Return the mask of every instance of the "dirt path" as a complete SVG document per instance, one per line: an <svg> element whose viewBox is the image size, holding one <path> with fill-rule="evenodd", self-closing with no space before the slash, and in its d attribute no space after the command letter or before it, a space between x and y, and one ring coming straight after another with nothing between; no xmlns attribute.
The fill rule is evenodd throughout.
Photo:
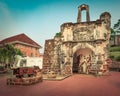
<svg viewBox="0 0 120 96"><path fill-rule="evenodd" d="M120 96L120 72L111 72L111 75L109 76L100 77L96 77L89 75L84 75L76 74L64 80L60 81L49 81L45 80L41 83L40 83L33 85L28 86L10 85L6 85L6 78L0 78L0 96Z"/></svg>

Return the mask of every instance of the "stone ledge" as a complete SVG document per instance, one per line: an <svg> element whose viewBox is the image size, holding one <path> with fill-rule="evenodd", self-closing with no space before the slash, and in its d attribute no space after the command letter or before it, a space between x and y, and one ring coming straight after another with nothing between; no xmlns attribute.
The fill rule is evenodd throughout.
<svg viewBox="0 0 120 96"><path fill-rule="evenodd" d="M54 81L60 81L65 79L69 77L70 76L71 76L73 75L63 76L60 75L55 78L48 78L46 74L43 75L43 80L47 80Z"/></svg>

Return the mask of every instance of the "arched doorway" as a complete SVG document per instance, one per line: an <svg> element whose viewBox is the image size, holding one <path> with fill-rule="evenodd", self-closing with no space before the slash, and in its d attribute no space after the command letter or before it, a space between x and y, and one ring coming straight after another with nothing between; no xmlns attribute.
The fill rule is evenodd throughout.
<svg viewBox="0 0 120 96"><path fill-rule="evenodd" d="M93 51L89 48L81 48L79 49L74 53L73 58L73 73L86 73L87 74L88 73L88 69L89 69L92 63L93 59L92 56L93 58Z"/></svg>

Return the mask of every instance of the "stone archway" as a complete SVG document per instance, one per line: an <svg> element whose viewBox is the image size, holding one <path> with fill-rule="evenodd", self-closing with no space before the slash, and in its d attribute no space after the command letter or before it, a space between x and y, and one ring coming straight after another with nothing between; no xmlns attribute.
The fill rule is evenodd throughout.
<svg viewBox="0 0 120 96"><path fill-rule="evenodd" d="M71 22L67 23L63 23L61 26L60 34L58 37L57 35L52 39L45 41L45 48L43 64L43 68L45 71L45 73L52 67L50 66L55 64L60 67L53 67L58 70L60 70L55 72L58 73L58 72L62 74L69 75L73 73L71 72L82 73L87 73L87 72L89 68L89 73L92 73L92 71L96 71L101 74L106 73L104 72L108 70L108 65L105 60L108 58L108 49L110 33L111 33L110 29L110 25L111 15L107 12L105 12L101 14L99 19L93 22L94 21L90 21L89 12L89 6L85 4L78 6L78 14L77 23L73 23ZM86 12L86 22L82 22L81 18L82 16L82 11L85 10ZM88 58L87 63L86 65L86 62L81 62L86 58ZM92 64L90 67L90 60L92 60ZM107 36L107 37L105 36L106 34ZM57 56L56 57L56 58L53 57ZM85 55L85 58L82 58L84 57ZM55 59L56 63L54 61ZM48 43L50 42L51 44ZM105 23L106 21L106 25Z"/></svg>
<svg viewBox="0 0 120 96"><path fill-rule="evenodd" d="M92 48L92 46L88 44L84 44L84 47L81 47L79 43L78 45L73 48L73 53L74 51L73 56L73 66L72 67L73 73L86 73L87 75L88 71L88 70L92 64L93 58L92 58L94 54L95 54L94 49L90 49Z"/></svg>

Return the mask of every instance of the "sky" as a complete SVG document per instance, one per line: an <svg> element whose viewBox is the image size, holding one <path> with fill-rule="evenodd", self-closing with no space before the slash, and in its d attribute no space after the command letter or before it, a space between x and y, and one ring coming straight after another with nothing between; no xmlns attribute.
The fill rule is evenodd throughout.
<svg viewBox="0 0 120 96"><path fill-rule="evenodd" d="M89 5L90 11L90 20L93 21L98 20L101 14L101 13L106 12L106 11L110 13L112 17L111 18L111 28L120 18L120 0L0 0L0 40L19 34L23 33L25 34L36 42L43 47L40 51L42 54L44 51L44 46L45 40L49 39L53 39L55 34L58 32L60 32L60 27L63 23L70 22L76 23L77 19L78 11L78 6L82 4L86 4ZM83 16L82 20L85 21L85 13L83 10Z"/></svg>

